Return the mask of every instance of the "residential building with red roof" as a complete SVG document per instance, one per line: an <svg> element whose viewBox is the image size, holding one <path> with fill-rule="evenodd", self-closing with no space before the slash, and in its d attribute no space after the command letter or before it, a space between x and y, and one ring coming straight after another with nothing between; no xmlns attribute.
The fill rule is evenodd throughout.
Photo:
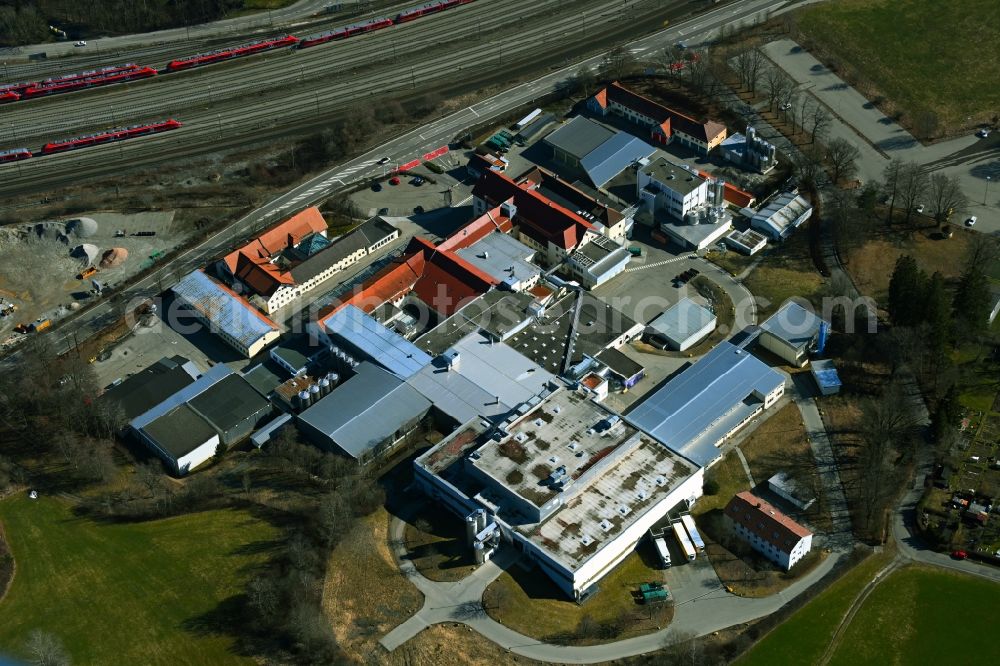
<svg viewBox="0 0 1000 666"><path fill-rule="evenodd" d="M802 526L769 503L759 498L748 491L743 491L734 496L727 505L724 512L731 522L737 534L746 541L756 550L782 567L787 571L811 550L813 533Z"/></svg>
<svg viewBox="0 0 1000 666"><path fill-rule="evenodd" d="M476 215L481 215L490 209L499 207L502 216L513 221L517 238L526 245L540 252L548 265L555 265L600 233L593 224L575 212L543 196L531 180L520 183L501 173L487 172L473 187L473 204Z"/></svg>
<svg viewBox="0 0 1000 666"><path fill-rule="evenodd" d="M700 122L686 115L664 106L626 88L616 81L592 96L587 102L587 108L592 112L603 116L613 113L649 130L649 137L656 143L665 145L675 140L697 152L707 154L727 138L727 130L725 125L711 120Z"/></svg>
<svg viewBox="0 0 1000 666"><path fill-rule="evenodd" d="M379 217L373 218L341 237L331 240L326 238L327 224L318 208L311 207L268 229L242 247L230 253L219 262L219 274L248 294L251 301L267 313L272 313L304 295L334 275L395 240L399 235L399 230Z"/></svg>

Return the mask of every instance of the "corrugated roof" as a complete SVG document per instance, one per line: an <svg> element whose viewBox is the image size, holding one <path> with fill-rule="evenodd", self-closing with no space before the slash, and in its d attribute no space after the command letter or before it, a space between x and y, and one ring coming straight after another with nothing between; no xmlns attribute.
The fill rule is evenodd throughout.
<svg viewBox="0 0 1000 666"><path fill-rule="evenodd" d="M582 116L576 116L545 137L544 142L565 152L580 160L614 136L616 132Z"/></svg>
<svg viewBox="0 0 1000 666"><path fill-rule="evenodd" d="M225 432L251 417L267 411L270 407L269 402L260 395L245 378L238 374L230 374L191 399L188 404L219 430Z"/></svg>
<svg viewBox="0 0 1000 666"><path fill-rule="evenodd" d="M129 425L138 430L169 411L186 402L229 375L234 371L224 364L218 364L212 367L193 383L172 394L171 396L132 420Z"/></svg>
<svg viewBox="0 0 1000 666"><path fill-rule="evenodd" d="M431 362L431 357L415 345L352 305L347 305L322 322L329 334L339 341L343 341L375 362L404 379L409 377Z"/></svg>
<svg viewBox="0 0 1000 666"><path fill-rule="evenodd" d="M743 491L734 496L725 508L725 514L764 541L774 546L783 553L789 553L800 540L811 535L810 531L793 520L769 503L757 497L748 491Z"/></svg>
<svg viewBox="0 0 1000 666"><path fill-rule="evenodd" d="M224 286L208 277L202 270L196 270L184 277L172 287L173 292L213 325L247 347L268 335L279 330L275 324L252 306L247 301Z"/></svg>
<svg viewBox="0 0 1000 666"><path fill-rule="evenodd" d="M369 362L364 362L357 368L357 374L342 384L299 415L299 419L331 439L348 454L359 459L393 435L402 425L425 414L431 408L431 402L403 381Z"/></svg>
<svg viewBox="0 0 1000 666"><path fill-rule="evenodd" d="M512 277L518 280L524 280L541 273L541 269L530 262L528 258L534 256L535 250L531 249L508 234L495 232L485 236L470 247L456 250L456 254L500 282Z"/></svg>
<svg viewBox="0 0 1000 666"><path fill-rule="evenodd" d="M617 133L585 156L581 161L581 165L591 181L597 187L601 187L630 165L640 159L648 157L654 153L656 149L640 139L624 133Z"/></svg>
<svg viewBox="0 0 1000 666"><path fill-rule="evenodd" d="M758 226L764 226L770 229L778 236L786 234L790 226L802 223L803 217L807 218L811 214L812 208L808 201L800 195L788 192L778 195L765 207L761 209L753 216L751 223Z"/></svg>
<svg viewBox="0 0 1000 666"><path fill-rule="evenodd" d="M663 335L676 344L682 343L716 321L716 316L711 311L688 298L684 297L649 323L648 327Z"/></svg>
<svg viewBox="0 0 1000 666"><path fill-rule="evenodd" d="M177 359L181 362L165 358L111 388L101 396L101 401L119 404L124 413L126 420L131 420L152 408L181 389L195 382L199 374L197 369L192 362L186 359Z"/></svg>
<svg viewBox="0 0 1000 666"><path fill-rule="evenodd" d="M764 322L760 324L760 328L796 349L803 349L809 345L818 333L822 322L821 318L794 301L789 301Z"/></svg>
<svg viewBox="0 0 1000 666"><path fill-rule="evenodd" d="M672 379L629 412L629 420L664 443L670 449L701 465L707 465L719 455L712 437L703 437L707 433L715 433L729 425L728 416L732 415L737 424L740 419L736 417L755 410L759 403L753 396L755 392L766 396L785 382L784 377L747 352L727 342L722 342L711 351Z"/></svg>
<svg viewBox="0 0 1000 666"><path fill-rule="evenodd" d="M171 455L176 460L190 453L197 448L203 445L217 435L216 431L208 421L189 406L182 403L156 419L143 428L143 432L161 448Z"/></svg>

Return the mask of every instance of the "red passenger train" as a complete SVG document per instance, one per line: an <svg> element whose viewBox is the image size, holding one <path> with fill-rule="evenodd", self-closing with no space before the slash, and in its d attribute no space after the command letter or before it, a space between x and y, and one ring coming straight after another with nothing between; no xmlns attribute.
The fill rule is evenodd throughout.
<svg viewBox="0 0 1000 666"><path fill-rule="evenodd" d="M188 57L171 61L165 67L164 72L175 72L261 52L277 48L294 46L301 40L291 34L280 37L252 42L229 48Z"/></svg>
<svg viewBox="0 0 1000 666"><path fill-rule="evenodd" d="M19 148L8 150L0 151L0 163L14 162L17 161L30 158L33 156L32 152L26 148Z"/></svg>
<svg viewBox="0 0 1000 666"><path fill-rule="evenodd" d="M6 90L0 89L0 103L10 102L17 101L21 98L21 94L12 90Z"/></svg>
<svg viewBox="0 0 1000 666"><path fill-rule="evenodd" d="M359 34L370 32L392 26L393 20L386 18L376 18L371 20L338 28L332 31L327 32L303 38L299 42L296 48L306 48L328 42L347 38Z"/></svg>
<svg viewBox="0 0 1000 666"><path fill-rule="evenodd" d="M398 24L414 20L430 14L435 13L472 2L474 0L438 0L402 11L395 17L394 22Z"/></svg>
<svg viewBox="0 0 1000 666"><path fill-rule="evenodd" d="M135 66L131 69L117 69L106 74L95 75L87 78L78 78L62 81L42 82L26 89L21 93L22 97L27 99L66 92L148 78L156 75L157 71L151 67L140 67Z"/></svg>
<svg viewBox="0 0 1000 666"><path fill-rule="evenodd" d="M178 121L171 118L163 121L107 130L99 133L46 143L40 151L42 155L46 155L98 145L176 129L183 125Z"/></svg>

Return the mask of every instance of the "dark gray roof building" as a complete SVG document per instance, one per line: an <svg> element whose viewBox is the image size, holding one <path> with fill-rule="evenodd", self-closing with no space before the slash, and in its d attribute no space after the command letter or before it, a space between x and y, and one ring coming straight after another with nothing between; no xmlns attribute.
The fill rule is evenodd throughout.
<svg viewBox="0 0 1000 666"><path fill-rule="evenodd" d="M271 411L271 405L240 374L231 374L190 400L188 404L217 429L224 444L229 445L249 436L253 430Z"/></svg>
<svg viewBox="0 0 1000 666"><path fill-rule="evenodd" d="M107 404L115 403L121 407L127 422L152 408L178 391L194 382L200 375L196 366L189 360L180 356L162 359L102 394L101 401Z"/></svg>

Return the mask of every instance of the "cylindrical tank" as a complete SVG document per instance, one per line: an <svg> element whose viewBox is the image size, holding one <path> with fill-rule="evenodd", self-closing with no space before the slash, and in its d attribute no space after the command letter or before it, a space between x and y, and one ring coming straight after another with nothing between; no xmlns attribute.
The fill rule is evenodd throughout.
<svg viewBox="0 0 1000 666"><path fill-rule="evenodd" d="M327 376L327 379L331 382L331 386L335 386L339 382L340 378L338 373L334 372L330 372Z"/></svg>
<svg viewBox="0 0 1000 666"><path fill-rule="evenodd" d="M316 384L312 384L309 388L310 399L313 404L320 399L320 387Z"/></svg>
<svg viewBox="0 0 1000 666"><path fill-rule="evenodd" d="M328 379L324 377L320 380L319 385L319 391L322 396L327 396L330 392L330 383Z"/></svg>
<svg viewBox="0 0 1000 666"><path fill-rule="evenodd" d="M310 406L310 393L306 390L302 390L298 395L299 401L301 405L301 409L304 409Z"/></svg>
<svg viewBox="0 0 1000 666"><path fill-rule="evenodd" d="M466 530L467 540L470 545L474 542L476 534L478 534L477 525L477 518L475 513L474 513L467 516L465 520L466 522Z"/></svg>

